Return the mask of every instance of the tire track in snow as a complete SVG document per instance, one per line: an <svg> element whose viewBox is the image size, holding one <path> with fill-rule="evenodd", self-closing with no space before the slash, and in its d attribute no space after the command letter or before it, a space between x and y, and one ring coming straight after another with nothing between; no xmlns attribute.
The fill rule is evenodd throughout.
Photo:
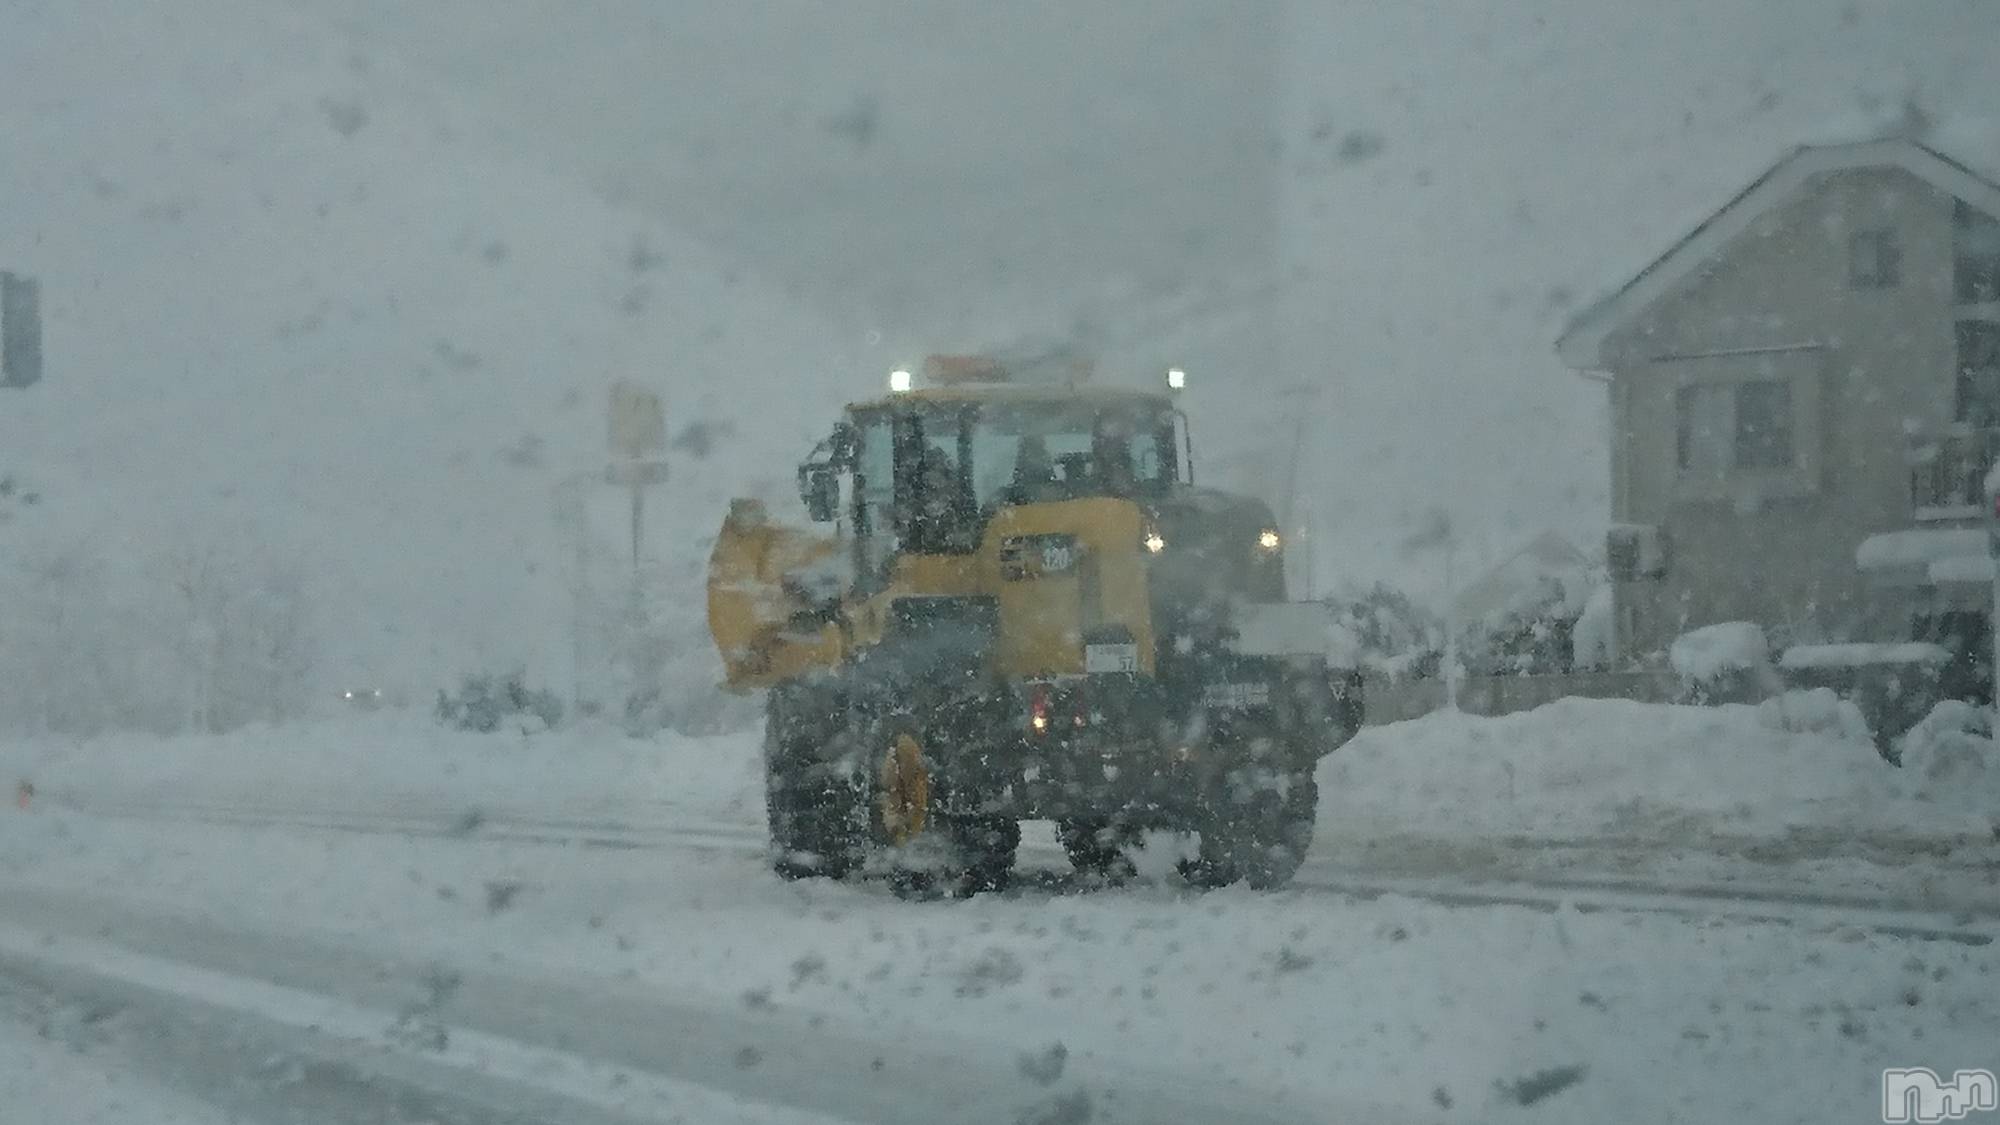
<svg viewBox="0 0 2000 1125"><path fill-rule="evenodd" d="M1290 888L1370 899L1394 895L1459 907L1512 906L1547 911L1656 913L1693 919L1830 928L1849 927L1886 936L1978 946L1992 945L2000 928L2000 904L1968 905L1953 909L1841 893L1587 876L1461 879L1445 875L1408 875L1309 861ZM762 854L768 845L758 826L718 822L637 827L617 820L486 814L470 828L460 816L264 809L235 805L140 806L70 800L64 802L83 814L171 823L208 823L235 827L284 828L638 850L695 847ZM1066 871L1068 861L1058 848L1025 843L1022 850ZM1046 882L1055 891L1070 889L1059 876Z"/></svg>

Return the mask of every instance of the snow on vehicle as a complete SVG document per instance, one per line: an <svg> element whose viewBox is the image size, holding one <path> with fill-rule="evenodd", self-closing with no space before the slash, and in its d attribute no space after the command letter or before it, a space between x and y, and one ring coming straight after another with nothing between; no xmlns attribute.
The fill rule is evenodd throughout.
<svg viewBox="0 0 2000 1125"><path fill-rule="evenodd" d="M769 827L780 874L844 876L875 860L978 890L1006 882L1025 819L1051 819L1078 870L1115 877L1130 870L1125 851L1147 829L1198 834L1198 856L1181 864L1191 882L1277 887L1294 874L1312 837L1317 798L1313 767L1360 725L1359 673L1329 657L1334 625L1323 604L1286 601L1282 535L1263 502L1194 486L1186 421L1171 393L1099 387L1072 377L1026 382L991 360L933 356L919 381L898 370L889 397L854 405L797 471L802 498L813 520L836 525L832 535L774 524L759 501L735 500L711 555L708 618L733 690L768 688L766 754Z"/></svg>

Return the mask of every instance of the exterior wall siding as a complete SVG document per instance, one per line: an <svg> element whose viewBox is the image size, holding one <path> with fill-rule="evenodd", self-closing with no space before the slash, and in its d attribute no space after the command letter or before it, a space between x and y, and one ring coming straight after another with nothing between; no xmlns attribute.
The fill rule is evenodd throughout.
<svg viewBox="0 0 2000 1125"><path fill-rule="evenodd" d="M1900 168L1844 172L1821 178L1740 237L1696 279L1661 301L1606 343L1615 379L1614 519L1659 526L1671 552L1665 579L1619 584L1621 650L1642 657L1660 651L1685 629L1724 620L1751 620L1772 628L1777 642L1896 636L1906 625L1895 606L1869 594L1853 563L1855 547L1870 534L1910 526L1906 426L1933 429L1951 419L1954 388L1951 199ZM1792 386L1795 471L1727 474L1704 483L1681 473L1676 458L1677 390L1692 383L1782 377ZM1852 289L1847 273L1851 232L1892 227L1901 250L1901 281L1893 288Z"/></svg>

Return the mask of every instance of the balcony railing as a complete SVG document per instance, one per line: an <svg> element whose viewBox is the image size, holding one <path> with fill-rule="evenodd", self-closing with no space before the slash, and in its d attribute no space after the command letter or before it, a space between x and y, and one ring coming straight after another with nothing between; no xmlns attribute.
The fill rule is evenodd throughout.
<svg viewBox="0 0 2000 1125"><path fill-rule="evenodd" d="M2000 430L1956 425L1942 432L1911 437L1908 453L1913 518L1918 521L1962 520L1982 516L1985 511L1985 477L2000 455Z"/></svg>

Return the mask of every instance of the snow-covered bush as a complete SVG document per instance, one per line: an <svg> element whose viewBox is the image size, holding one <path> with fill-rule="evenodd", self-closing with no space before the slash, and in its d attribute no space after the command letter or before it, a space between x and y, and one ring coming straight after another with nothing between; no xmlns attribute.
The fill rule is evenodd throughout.
<svg viewBox="0 0 2000 1125"><path fill-rule="evenodd" d="M1512 608L1488 620L1473 623L1462 636L1462 650L1465 664L1475 672L1493 675L1556 674L1572 671L1574 625L1583 607L1583 600L1552 580L1541 588L1539 597Z"/></svg>
<svg viewBox="0 0 2000 1125"><path fill-rule="evenodd" d="M1616 656L1614 588L1607 582L1590 593L1571 630L1572 666L1586 671L1610 667Z"/></svg>
<svg viewBox="0 0 2000 1125"><path fill-rule="evenodd" d="M1758 706L1758 720L1764 728L1789 732L1833 735L1850 741L1869 742L1873 736L1860 710L1853 702L1840 698L1832 689L1822 688L1788 691L1762 701Z"/></svg>
<svg viewBox="0 0 2000 1125"><path fill-rule="evenodd" d="M517 671L504 676L488 674L469 674L464 676L458 694L452 695L440 690L435 713L440 722L455 729L479 733L493 733L505 726L526 733L537 733L551 729L560 723L563 709L560 700L552 691L527 687L524 673Z"/></svg>
<svg viewBox="0 0 2000 1125"><path fill-rule="evenodd" d="M1437 674L1441 658L1442 627L1435 615L1414 603L1406 594L1380 582L1365 591L1333 599L1338 627L1351 639L1362 667L1391 676L1429 676Z"/></svg>
<svg viewBox="0 0 2000 1125"><path fill-rule="evenodd" d="M1676 638L1669 648L1669 663L1681 682L1684 701L1699 704L1751 701L1765 696L1772 677L1769 645L1762 627L1746 622L1727 622L1700 627Z"/></svg>
<svg viewBox="0 0 2000 1125"><path fill-rule="evenodd" d="M1898 741L1900 765L1922 779L1918 784L1973 787L2000 787L2000 757L1996 757L1993 735L1993 711L1960 701L1948 700L1939 703Z"/></svg>

